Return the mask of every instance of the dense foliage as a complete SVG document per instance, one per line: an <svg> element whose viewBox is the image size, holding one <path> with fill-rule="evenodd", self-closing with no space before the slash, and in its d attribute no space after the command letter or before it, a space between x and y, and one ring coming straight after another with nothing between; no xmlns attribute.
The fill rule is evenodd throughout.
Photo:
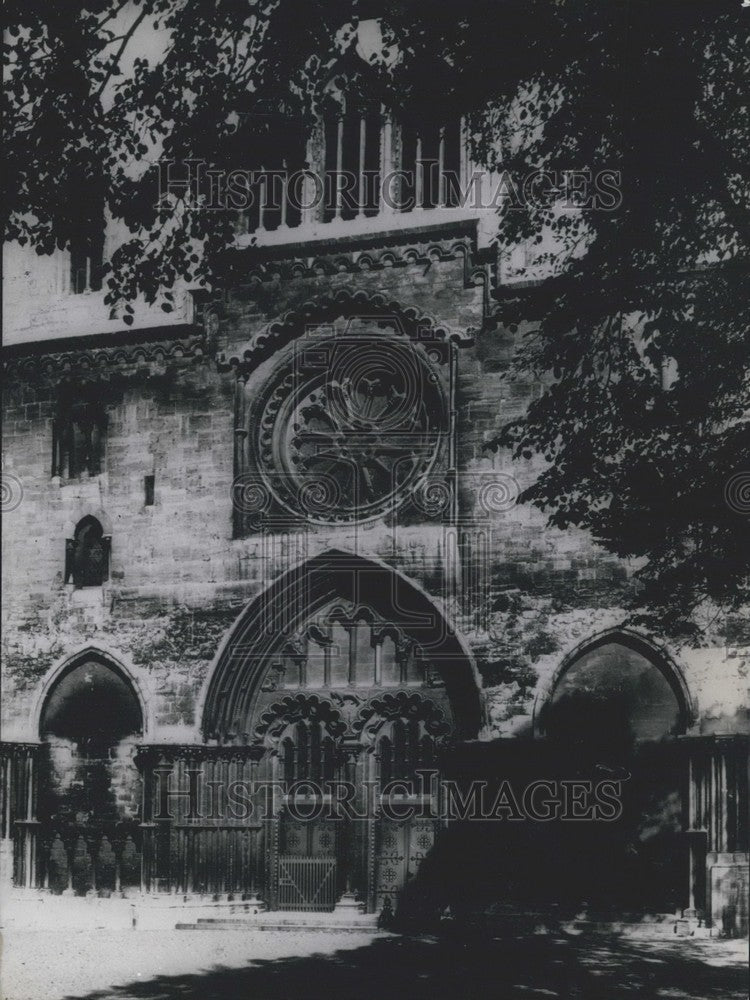
<svg viewBox="0 0 750 1000"><path fill-rule="evenodd" d="M523 418L505 427L491 445L544 456L549 465L523 498L549 510L552 525L588 527L611 552L644 559L638 601L675 628L705 601L734 610L748 598L749 379L750 115L748 108L750 13L736 0L633 1L570 0L354 3L350 0L90 0L80 5L61 0L6 3L6 235L46 253L99 224L103 207L131 232L112 260L107 298L128 323L136 294L170 308L174 280L218 283L234 231L234 211L193 211L180 199L158 202L158 160L198 159L217 169L252 168L312 114L319 82L338 60L353 59L353 34L344 27L362 17L382 17L386 38L402 55L393 67L374 59L372 83L414 115L434 114L436 99L469 115L475 159L520 179L535 171L616 171L621 199L599 208L559 209L565 191L522 204L498 204L501 248L525 241L538 248L548 276L532 293L500 291L499 320L527 331L509 377L540 382L544 387Z"/></svg>

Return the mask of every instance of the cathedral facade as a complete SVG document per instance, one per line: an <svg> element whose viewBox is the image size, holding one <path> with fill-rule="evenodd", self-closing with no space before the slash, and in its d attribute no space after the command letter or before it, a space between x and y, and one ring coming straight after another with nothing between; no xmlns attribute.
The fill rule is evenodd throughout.
<svg viewBox="0 0 750 1000"><path fill-rule="evenodd" d="M734 935L748 928L747 646L724 636L696 649L628 624L625 603L633 569L579 532L550 529L540 513L516 501L538 466L484 448L500 425L521 413L541 387L503 378L522 331L504 328L496 313L502 295L534 296L540 284L500 258L487 235L490 213L457 205L447 178L471 176L461 128L421 135L356 110L322 126L309 141L307 162L352 167L354 209L336 186L331 197L244 215L226 291L212 295L186 292L175 318L155 320L144 308L127 330L103 310L90 256L9 277L4 420L3 878L16 892L253 901L275 911L441 912L504 904L670 915ZM365 191L364 174L417 164L428 149L436 170L422 176L406 209Z"/></svg>

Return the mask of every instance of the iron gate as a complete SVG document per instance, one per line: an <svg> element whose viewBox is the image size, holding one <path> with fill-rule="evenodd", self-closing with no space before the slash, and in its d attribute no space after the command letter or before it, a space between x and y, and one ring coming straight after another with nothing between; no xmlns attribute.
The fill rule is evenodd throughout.
<svg viewBox="0 0 750 1000"><path fill-rule="evenodd" d="M336 859L292 856L279 856L278 907L284 910L331 911L335 907L337 894L336 879Z"/></svg>

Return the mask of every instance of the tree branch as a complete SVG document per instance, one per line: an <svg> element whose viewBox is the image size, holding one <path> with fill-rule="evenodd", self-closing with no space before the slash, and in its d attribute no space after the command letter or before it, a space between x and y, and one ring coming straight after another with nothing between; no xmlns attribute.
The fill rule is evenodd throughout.
<svg viewBox="0 0 750 1000"><path fill-rule="evenodd" d="M147 16L144 9L134 21L130 28L122 37L122 42L117 52L113 58L111 67L94 96L96 98L100 98L104 90L119 66L120 60L129 42L137 29Z"/></svg>

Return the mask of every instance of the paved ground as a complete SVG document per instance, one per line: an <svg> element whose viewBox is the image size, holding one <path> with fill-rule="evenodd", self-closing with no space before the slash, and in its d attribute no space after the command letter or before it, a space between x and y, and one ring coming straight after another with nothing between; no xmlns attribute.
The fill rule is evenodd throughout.
<svg viewBox="0 0 750 1000"><path fill-rule="evenodd" d="M744 1000L747 996L747 946L742 942L684 939L655 942L547 935L497 941L457 941L389 936L372 939L363 935L300 934L235 931L65 931L53 932L11 930L3 933L2 1000L173 1000L380 1000L384 997L423 1000L535 1000L540 997L561 1000L650 1000Z"/></svg>

